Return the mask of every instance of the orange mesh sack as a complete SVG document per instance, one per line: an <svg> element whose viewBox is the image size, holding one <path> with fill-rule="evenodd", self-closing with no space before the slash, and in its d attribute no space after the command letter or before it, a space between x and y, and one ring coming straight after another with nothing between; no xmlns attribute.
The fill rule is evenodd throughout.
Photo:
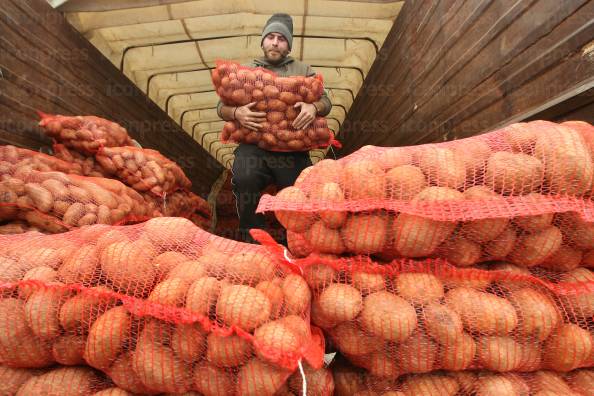
<svg viewBox="0 0 594 396"><path fill-rule="evenodd" d="M49 137L69 148L72 148L82 153L91 154L95 153L100 147L110 147L127 146L132 145L132 141L125 128L114 122L95 116L72 116L52 115L38 112L41 118L39 125Z"/></svg>
<svg viewBox="0 0 594 396"><path fill-rule="evenodd" d="M0 175L19 173L25 173L31 170L42 171L46 172L53 171L75 174L82 174L82 169L80 165L41 153L34 151L20 148L10 145L0 146Z"/></svg>
<svg viewBox="0 0 594 396"><path fill-rule="evenodd" d="M271 151L305 151L317 148L328 147L330 144L339 145L334 139L334 134L328 127L326 119L318 116L310 126L304 129L296 130L291 125L293 120L283 119L279 112L267 112L267 121L262 123L262 127L256 131L243 127L236 121L229 121L225 123L221 135L222 142L241 143L245 143L257 145L263 149Z"/></svg>
<svg viewBox="0 0 594 396"><path fill-rule="evenodd" d="M190 189L191 183L182 170L176 163L168 159L155 150L132 147L106 147L99 150L95 157L96 159L106 171L116 175L118 179L127 185L138 191L149 191L158 196L173 192L179 189Z"/></svg>
<svg viewBox="0 0 594 396"><path fill-rule="evenodd" d="M282 388L301 360L317 368L322 367L323 335L309 326L310 291L304 279L294 272L299 270L278 259L264 247L227 240L209 234L183 218L155 218L139 225L119 227L96 225L57 235L45 236L31 235L0 237L0 361L12 367L47 367L57 362L63 364L85 364L105 372L117 386L135 394L181 393L192 391L207 395L271 395Z"/></svg>
<svg viewBox="0 0 594 396"><path fill-rule="evenodd" d="M211 217L211 211L209 205L205 200L193 193L185 190L179 190L160 198L162 197L157 197L150 193L143 193L141 194L146 201L149 202L166 217L183 217L188 218L195 213L208 219Z"/></svg>
<svg viewBox="0 0 594 396"><path fill-rule="evenodd" d="M235 62L218 60L215 67L212 71L211 77L218 94L225 105L234 106L242 106L252 102L257 102L254 108L257 111L273 112L275 111L284 113L296 103L301 102L312 103L318 101L323 93L323 78L319 75L309 77L299 76L281 77L272 72L260 67L255 68L242 66ZM288 113L282 118L290 119Z"/></svg>
<svg viewBox="0 0 594 396"><path fill-rule="evenodd" d="M362 258L342 259L314 256L295 262L304 268L304 276L313 292L311 321L326 332L337 349L354 364L379 377L394 379L404 374L430 372L436 370L453 370L484 369L496 372L527 372L544 369L565 372L582 367L591 367L594 363L594 273L583 267L561 274L540 269L529 270L509 263L494 264L478 269L459 269L441 260L428 260L421 262L402 260L383 265Z"/></svg>
<svg viewBox="0 0 594 396"><path fill-rule="evenodd" d="M53 149L55 157L72 164L78 169L80 169L80 174L85 176L100 177L109 177L112 175L99 165L99 163L95 160L94 156L88 156L74 150L70 150L62 144L54 144ZM66 172L70 174L74 172Z"/></svg>
<svg viewBox="0 0 594 396"><path fill-rule="evenodd" d="M19 168L13 173L4 173L0 185L0 221L20 220L49 233L63 232L73 227L96 224L117 224L122 222L144 220L154 213L149 213L142 197L136 192L116 180L70 175L59 172L41 172Z"/></svg>
<svg viewBox="0 0 594 396"><path fill-rule="evenodd" d="M575 123L555 124L544 120L512 125L491 133L457 141L412 147L390 148L368 146L340 160L323 160L303 171L294 186L286 188L273 197L266 195L260 200L258 212L273 211L283 226L313 251L332 254L361 254L376 255L384 259L442 257L459 266L468 266L484 261L505 259L526 267L539 265L564 271L584 264L594 245L594 205L592 199L592 137L584 131L592 132L593 127L583 122L577 129Z"/></svg>
<svg viewBox="0 0 594 396"><path fill-rule="evenodd" d="M487 371L443 371L421 374L413 374L400 377L396 380L389 380L373 376L364 370L355 367L339 358L332 362L331 368L334 378L336 391L335 396L367 396L371 395L392 396L427 396L522 395L557 396L561 395L582 396L590 395L594 385L594 369L579 369L565 374L561 374L549 371L538 371L531 373L495 373Z"/></svg>

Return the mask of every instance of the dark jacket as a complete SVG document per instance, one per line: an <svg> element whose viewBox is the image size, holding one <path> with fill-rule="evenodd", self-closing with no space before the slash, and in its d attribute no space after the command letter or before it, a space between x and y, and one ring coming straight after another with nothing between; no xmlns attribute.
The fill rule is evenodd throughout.
<svg viewBox="0 0 594 396"><path fill-rule="evenodd" d="M254 67L262 67L273 72L282 77L293 76L304 76L308 77L316 74L310 66L289 56L288 56L278 64L270 64L265 57L254 59L252 63L247 66ZM332 106L331 102L327 95L325 90L320 100L324 103L324 111L318 113L318 116L325 116L329 114ZM222 118L220 111L223 104L219 99L217 106L217 115Z"/></svg>

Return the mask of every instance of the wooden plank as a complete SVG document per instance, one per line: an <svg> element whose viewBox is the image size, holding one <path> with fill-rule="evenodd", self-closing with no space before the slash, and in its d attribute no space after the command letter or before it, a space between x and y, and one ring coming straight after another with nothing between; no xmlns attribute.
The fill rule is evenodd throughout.
<svg viewBox="0 0 594 396"><path fill-rule="evenodd" d="M539 120L539 119L559 121L570 120L581 120L594 124L594 88L591 88L586 91L573 96L526 119L526 121Z"/></svg>

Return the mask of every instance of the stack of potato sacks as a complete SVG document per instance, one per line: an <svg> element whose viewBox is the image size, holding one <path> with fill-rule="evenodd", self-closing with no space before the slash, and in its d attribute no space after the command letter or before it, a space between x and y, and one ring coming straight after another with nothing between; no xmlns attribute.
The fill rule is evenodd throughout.
<svg viewBox="0 0 594 396"><path fill-rule="evenodd" d="M58 395L198 394L207 396L301 394L302 377L294 372L300 362L308 377L309 387L318 394L331 395L334 386L331 372L321 368L324 348L322 334L310 329L309 320L311 293L298 268L278 259L264 247L227 240L204 232L187 219L161 217L137 225L123 226L97 225L55 235L32 234L0 236L0 394L37 395Z"/></svg>
<svg viewBox="0 0 594 396"><path fill-rule="evenodd" d="M218 61L216 67L212 72L212 80L218 95L224 104L230 106L242 106L252 103L252 111L266 112L266 119L259 130L251 130L242 126L236 121L225 122L221 135L223 142L254 144L267 151L306 151L314 148L325 147L335 143L333 133L329 130L325 117L317 117L310 126L304 129L294 129L292 124L301 110L294 105L300 102L310 104L319 100L323 92L323 82L321 76L297 76L281 77L263 68L251 68L228 61Z"/></svg>
<svg viewBox="0 0 594 396"><path fill-rule="evenodd" d="M287 230L289 247L313 292L311 323L322 328L329 340L352 367L341 365L335 369L337 394L383 395L592 395L594 383L594 272L594 211L593 190L594 127L584 122L556 123L539 121L515 124L492 133L452 142L404 148L366 147L340 160L323 160L303 172L295 184L273 196L263 196L258 211L273 211Z"/></svg>
<svg viewBox="0 0 594 396"><path fill-rule="evenodd" d="M96 224L120 224L140 221L159 216L174 216L190 218L203 228L209 228L211 213L207 202L190 191L191 184L179 166L156 151L131 147L132 141L124 128L114 122L91 116L66 117L43 114L40 127L58 143L53 146L55 157L12 146L0 146L0 203L0 233L17 233L32 230L55 233L82 226Z"/></svg>

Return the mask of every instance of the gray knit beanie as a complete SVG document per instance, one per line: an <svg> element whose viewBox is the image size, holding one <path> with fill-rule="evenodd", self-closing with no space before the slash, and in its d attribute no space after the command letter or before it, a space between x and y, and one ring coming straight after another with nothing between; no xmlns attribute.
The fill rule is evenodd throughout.
<svg viewBox="0 0 594 396"><path fill-rule="evenodd" d="M293 22L291 16L287 14L283 13L276 13L271 16L266 23L262 32L261 40L261 44L266 36L270 33L279 33L283 35L286 39L288 43L289 51L292 47L293 33Z"/></svg>

